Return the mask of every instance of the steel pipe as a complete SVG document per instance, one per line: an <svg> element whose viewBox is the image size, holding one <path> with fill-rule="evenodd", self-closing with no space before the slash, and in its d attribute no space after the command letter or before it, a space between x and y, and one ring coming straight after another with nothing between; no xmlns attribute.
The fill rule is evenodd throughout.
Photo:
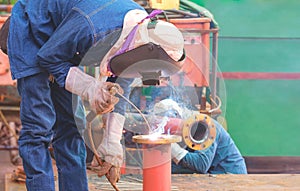
<svg viewBox="0 0 300 191"><path fill-rule="evenodd" d="M141 135L133 136L133 140L134 142L143 144L143 191L171 191L171 143L180 142L181 140L181 136L173 135L155 135Z"/></svg>

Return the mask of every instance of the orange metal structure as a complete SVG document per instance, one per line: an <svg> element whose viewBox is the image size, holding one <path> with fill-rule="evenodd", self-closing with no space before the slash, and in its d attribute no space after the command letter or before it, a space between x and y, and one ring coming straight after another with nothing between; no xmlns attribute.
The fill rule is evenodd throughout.
<svg viewBox="0 0 300 191"><path fill-rule="evenodd" d="M211 20L210 18L196 17L198 18L180 18L168 19L168 21L172 23L182 31L185 42L185 46L186 58L184 62L183 67L179 73L171 77L172 81L175 85L179 85L197 87L210 87L211 91L211 96L214 101L216 96L217 70L217 53L218 46L217 42L218 34L218 28L212 29L210 28ZM185 75L187 80L183 81L182 75Z"/></svg>
<svg viewBox="0 0 300 191"><path fill-rule="evenodd" d="M193 79L192 84L186 81L184 85L188 85L195 86L193 85L202 86L209 86L209 77L210 55L210 36L209 32L210 26L210 19L206 18L187 18L183 19L170 19L170 22L180 29L183 33L185 41L185 45L186 59L184 64L182 70L189 79Z"/></svg>
<svg viewBox="0 0 300 191"><path fill-rule="evenodd" d="M10 71L8 56L1 51L0 52L0 86L5 85L15 85L16 83L16 81L12 80L12 79ZM8 17L9 16L1 16L0 19L0 27L2 27L2 26Z"/></svg>

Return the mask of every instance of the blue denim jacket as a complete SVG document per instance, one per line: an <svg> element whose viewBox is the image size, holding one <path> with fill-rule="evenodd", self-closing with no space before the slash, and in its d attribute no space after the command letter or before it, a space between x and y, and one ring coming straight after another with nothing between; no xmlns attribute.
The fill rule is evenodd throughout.
<svg viewBox="0 0 300 191"><path fill-rule="evenodd" d="M217 135L214 143L210 147L205 150L195 151L190 150L180 162L179 165L172 163L172 173L199 173L206 174L204 173L219 174L231 173L234 174L247 174L247 171L245 161L236 145L233 140L228 133L218 122L214 120L217 130Z"/></svg>
<svg viewBox="0 0 300 191"><path fill-rule="evenodd" d="M32 75L46 70L50 73L54 75L58 84L64 88L65 79L69 69L71 66L78 65L85 54L96 42L105 38L108 34L121 29L123 24L123 18L128 11L135 9L144 9L132 0L38 0L34 1L20 0L14 6L12 12L8 42L8 51L13 79L17 79Z"/></svg>

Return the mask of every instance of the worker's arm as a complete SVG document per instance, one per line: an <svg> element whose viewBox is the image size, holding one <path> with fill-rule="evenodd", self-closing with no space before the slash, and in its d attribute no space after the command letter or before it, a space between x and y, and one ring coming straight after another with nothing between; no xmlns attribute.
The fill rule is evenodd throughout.
<svg viewBox="0 0 300 191"><path fill-rule="evenodd" d="M40 49L37 55L40 66L44 68L55 77L56 82L58 83L60 87L65 87L65 80L70 68L70 67L79 65L82 57L88 50L92 45L94 38L91 32L90 27L86 20L79 14L74 13L67 17L58 27L43 46Z"/></svg>
<svg viewBox="0 0 300 191"><path fill-rule="evenodd" d="M202 174L207 173L212 164L213 158L214 158L216 154L217 144L215 141L210 147L203 151L199 151L191 152L187 153L187 154L182 160L180 164L181 165L184 167L188 168Z"/></svg>
<svg viewBox="0 0 300 191"><path fill-rule="evenodd" d="M78 13L75 12L69 15L59 26L44 45L41 48L38 53L39 64L54 76L55 80L60 87L64 87L69 91L81 97L89 102L92 110L97 113L106 113L112 111L119 99L110 93L110 89L114 86L118 86L119 92L122 93L122 89L116 84L108 82L102 82L82 72L77 66L80 64L81 58L89 49L92 45L92 43L95 39L90 31L92 31L88 22L85 18Z"/></svg>
<svg viewBox="0 0 300 191"><path fill-rule="evenodd" d="M216 153L217 145L215 141L210 147L203 151L188 152L188 151L182 148L177 144L176 145L172 144L172 156L173 160L176 164L189 169L203 174L207 172L211 166L214 157ZM178 156L176 157L174 159L174 156Z"/></svg>

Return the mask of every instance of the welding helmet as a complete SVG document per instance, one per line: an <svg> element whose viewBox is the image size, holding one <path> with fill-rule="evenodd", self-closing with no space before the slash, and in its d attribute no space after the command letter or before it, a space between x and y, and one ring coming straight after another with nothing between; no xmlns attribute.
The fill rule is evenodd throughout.
<svg viewBox="0 0 300 191"><path fill-rule="evenodd" d="M153 112L156 115L162 115L162 116L178 118L182 118L183 112L178 103L171 99L163 99L154 105Z"/></svg>
<svg viewBox="0 0 300 191"><path fill-rule="evenodd" d="M181 69L185 55L184 52L184 40L181 32L172 24L168 22L151 18L152 16L145 11L141 10L131 10L125 16L122 31L120 37L110 50L107 53L102 60L100 66L100 71L102 75L110 76L113 75L121 77L134 78L143 77L143 74L154 75L152 74L157 73L162 77L166 77L175 73Z"/></svg>

